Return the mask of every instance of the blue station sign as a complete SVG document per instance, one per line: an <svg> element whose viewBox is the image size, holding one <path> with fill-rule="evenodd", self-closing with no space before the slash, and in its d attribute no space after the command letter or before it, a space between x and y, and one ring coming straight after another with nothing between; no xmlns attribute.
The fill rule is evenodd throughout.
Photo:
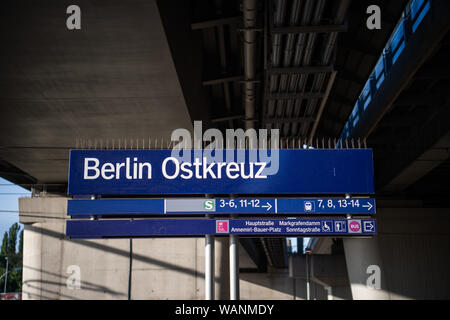
<svg viewBox="0 0 450 320"><path fill-rule="evenodd" d="M147 219L125 220L67 220L66 231L67 236L74 238L147 237L170 237L179 236L192 237L208 235L224 236L232 234L244 236L331 236L335 237L358 236L374 236L377 232L376 219L248 219L204 219Z"/></svg>
<svg viewBox="0 0 450 320"><path fill-rule="evenodd" d="M213 199L173 198L165 199L112 199L90 200L68 200L68 215L76 217L89 216L99 216L106 215L110 216L125 215L133 216L146 215L171 215L238 214L244 215L300 214L310 215L319 214L376 214L375 199L367 198L219 198Z"/></svg>
<svg viewBox="0 0 450 320"><path fill-rule="evenodd" d="M70 157L68 191L69 195L169 195L192 194L361 194L374 194L374 187L372 151L368 149L290 150L268 150L265 157L260 150L216 150L212 152L205 150L189 150L183 155L183 159L173 156L173 150L71 150Z"/></svg>

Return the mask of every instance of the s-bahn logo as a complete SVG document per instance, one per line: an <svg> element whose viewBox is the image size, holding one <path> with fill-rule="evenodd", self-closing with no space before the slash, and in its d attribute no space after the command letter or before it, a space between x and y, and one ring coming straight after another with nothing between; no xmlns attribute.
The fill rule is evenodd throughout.
<svg viewBox="0 0 450 320"><path fill-rule="evenodd" d="M213 200L205 200L203 204L204 209L210 211L214 211L214 209L215 201Z"/></svg>

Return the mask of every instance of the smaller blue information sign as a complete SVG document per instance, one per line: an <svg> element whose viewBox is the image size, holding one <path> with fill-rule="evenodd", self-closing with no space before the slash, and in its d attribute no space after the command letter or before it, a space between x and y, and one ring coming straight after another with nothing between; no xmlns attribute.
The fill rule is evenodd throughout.
<svg viewBox="0 0 450 320"><path fill-rule="evenodd" d="M249 219L204 219L150 219L128 220L101 220L67 221L66 234L72 238L97 238L120 237L165 237L182 236L227 235L233 234L245 236L331 236L335 237L354 236L370 236L377 233L376 219Z"/></svg>
<svg viewBox="0 0 450 320"><path fill-rule="evenodd" d="M375 214L375 199L367 198L274 198L239 198L197 199L190 198L184 199L115 199L93 200L69 200L68 205L68 215L75 216L110 215L188 215L221 214L311 214Z"/></svg>

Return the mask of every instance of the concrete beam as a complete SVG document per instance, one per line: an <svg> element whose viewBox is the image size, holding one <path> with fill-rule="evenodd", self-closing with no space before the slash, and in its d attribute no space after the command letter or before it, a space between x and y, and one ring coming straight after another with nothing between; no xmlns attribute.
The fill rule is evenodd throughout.
<svg viewBox="0 0 450 320"><path fill-rule="evenodd" d="M383 189L383 191L390 192L397 192L402 191L413 184L434 169L450 158L450 132L445 135L435 144L429 149L424 152L418 157L407 167L397 174Z"/></svg>
<svg viewBox="0 0 450 320"><path fill-rule="evenodd" d="M182 72L178 57L173 56L173 42L168 35L173 34L164 26L163 21L167 16L163 14L155 1L139 1L132 0L125 2L83 2L89 13L82 18L82 30L68 31L61 17L66 8L62 2L44 5L29 1L18 4L12 0L0 14L0 18L8 27L8 32L0 33L0 42L6 44L2 50L0 81L0 146L9 146L0 150L0 158L6 161L41 183L62 183L67 181L68 149L74 146L77 138L94 140L169 137L173 129L180 128L192 129L191 117L197 120L205 111L194 113L195 106L203 105L197 100L189 100L186 87L193 83L198 87L197 91L191 90L193 98L200 97L201 85L201 70L196 63L200 63L201 56L192 54L192 43L181 51L191 72ZM176 19L177 36L184 39L180 31L192 32L186 14L184 20ZM47 23L33 24L33 17L38 17ZM198 77L198 81L181 77L186 74Z"/></svg>

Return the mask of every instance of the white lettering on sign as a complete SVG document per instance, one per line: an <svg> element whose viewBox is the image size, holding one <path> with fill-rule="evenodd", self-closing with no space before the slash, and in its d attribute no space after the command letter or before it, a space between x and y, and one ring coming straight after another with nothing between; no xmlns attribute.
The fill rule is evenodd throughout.
<svg viewBox="0 0 450 320"><path fill-rule="evenodd" d="M197 157L193 163L187 162L181 162L177 157L167 157L162 163L161 172L165 179L172 180L180 177L186 180L194 178L197 179L222 179L222 177L230 179L267 179L267 175L265 171L267 164L266 162L248 162L247 164L243 162L216 162L208 163L206 156L201 160ZM124 178L128 180L152 179L152 165L148 162L140 162L137 157L132 158L126 157L124 162L113 163L107 162L101 164L99 159L95 158L84 158L84 165L83 176L85 180L95 180L100 178L106 180L119 179Z"/></svg>
<svg viewBox="0 0 450 320"><path fill-rule="evenodd" d="M100 173L98 169L99 164L99 160L95 158L85 158L84 167L84 178L85 180L96 179L98 178ZM95 173L93 176L89 175L89 171L94 171ZM94 162L94 165L92 166L89 165L90 162Z"/></svg>
<svg viewBox="0 0 450 320"><path fill-rule="evenodd" d="M263 172L267 164L263 162L248 162L248 169L246 169L245 163L228 162L230 163L218 162L208 163L206 157L203 158L201 162L199 158L195 158L194 163L185 162L181 163L177 157L167 157L162 164L162 173L165 178L171 180L180 177L183 179L190 179L195 176L196 179L221 179L223 175L230 179L236 179L240 177L243 179L266 179L267 177Z"/></svg>
<svg viewBox="0 0 450 320"><path fill-rule="evenodd" d="M100 167L100 161L96 158L85 158L84 165L84 180L93 180L98 179L100 175L103 179L107 180L116 179L120 179L122 170L124 172L123 176L127 179L143 179L145 171L147 179L151 179L152 173L152 165L148 162L138 163L138 158L133 158L133 164L128 156L123 163L115 163L115 164L107 162Z"/></svg>

